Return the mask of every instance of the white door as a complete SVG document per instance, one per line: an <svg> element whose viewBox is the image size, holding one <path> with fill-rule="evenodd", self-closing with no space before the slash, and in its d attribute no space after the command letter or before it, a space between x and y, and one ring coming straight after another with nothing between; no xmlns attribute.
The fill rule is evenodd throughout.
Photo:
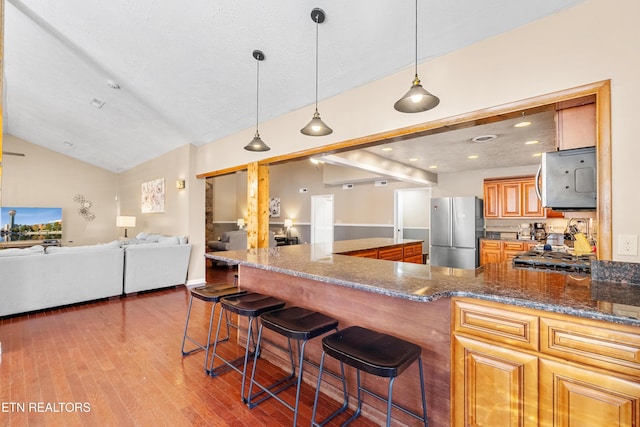
<svg viewBox="0 0 640 427"><path fill-rule="evenodd" d="M396 190L394 199L395 205L395 213L394 218L395 224L394 237L398 239L405 238L404 228L418 229L429 228L430 224L430 210L431 188L415 188L413 189L404 189Z"/></svg>
<svg viewBox="0 0 640 427"><path fill-rule="evenodd" d="M321 243L332 244L334 239L334 203L333 194L328 195L316 195L311 197L311 234L310 238L311 244Z"/></svg>

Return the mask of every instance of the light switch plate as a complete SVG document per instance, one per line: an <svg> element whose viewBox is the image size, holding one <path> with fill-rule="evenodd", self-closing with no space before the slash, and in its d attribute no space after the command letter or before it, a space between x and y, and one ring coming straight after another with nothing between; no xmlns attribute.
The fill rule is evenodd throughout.
<svg viewBox="0 0 640 427"><path fill-rule="evenodd" d="M638 236L630 234L621 234L619 236L618 247L618 251L619 255L638 256Z"/></svg>

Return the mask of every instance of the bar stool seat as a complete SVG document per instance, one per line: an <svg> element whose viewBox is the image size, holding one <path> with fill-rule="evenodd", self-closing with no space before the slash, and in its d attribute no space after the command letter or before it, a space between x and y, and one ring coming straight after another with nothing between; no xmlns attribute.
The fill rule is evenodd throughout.
<svg viewBox="0 0 640 427"><path fill-rule="evenodd" d="M211 336L214 313L216 306L223 297L242 294L246 294L246 291L240 291L237 287L234 279L234 284L219 283L217 284L208 284L190 289L190 296L181 349L183 357L199 351L205 351L204 367L205 373L207 370L207 364L209 353L209 349L211 345ZM202 343L188 335L188 330L192 306L194 298L207 302L213 303L211 309L207 339L206 343ZM187 340L196 346L189 350L185 350L185 344ZM227 340L229 336L229 330L227 327L227 336L222 340Z"/></svg>
<svg viewBox="0 0 640 427"><path fill-rule="evenodd" d="M279 299L269 296L257 293L247 293L245 294L226 297L221 299L221 307L211 361L207 372L212 376L216 376L230 369L242 374L241 401L246 402L244 394L247 365L249 358L257 354L257 347L254 343L254 350L250 352L251 341L256 342L253 338L253 328L254 320L264 313L279 309L285 306L285 302ZM247 340L244 357L240 357L234 360L230 361L219 355L217 351L218 339L223 316L229 312L234 313L240 316L248 317ZM218 366L215 365L215 358L221 359L222 364ZM236 366L242 363L242 371Z"/></svg>
<svg viewBox="0 0 640 427"><path fill-rule="evenodd" d="M427 417L426 400L421 353L421 348L417 345L390 335L357 326L353 326L324 337L322 341L323 349L312 417L312 426L322 426L336 414L317 424L315 419L325 355L329 355L339 361L341 365L346 364L356 369L358 403L356 411L343 425L348 424L361 414L362 400L361 391L387 403L387 426L390 426L392 407L397 409L422 421L427 426ZM395 378L401 374L417 360L419 368L423 410L422 416L394 403L392 399L393 385ZM387 399L360 385L360 371L380 377L390 378ZM345 393L345 402L349 399Z"/></svg>
<svg viewBox="0 0 640 427"><path fill-rule="evenodd" d="M257 368L257 351L256 353L249 385L247 403L251 409L268 398L272 397L294 412L293 425L296 427L301 384L303 376L304 362L314 364L309 361L305 361L304 356L305 348L308 340L312 339L331 331L337 331L338 321L322 313L295 306L265 313L260 316L261 321L256 346L260 348L264 328L268 329L287 338L291 365L291 373L287 376L276 381L268 386L264 386L255 379L255 375ZM280 398L278 394L296 383L295 403L292 405ZM296 375L296 364L294 360L291 343L291 339L296 340L299 359L297 381L292 382ZM262 390L253 395L252 391L254 384ZM263 394L267 395L257 401L253 401L253 399Z"/></svg>

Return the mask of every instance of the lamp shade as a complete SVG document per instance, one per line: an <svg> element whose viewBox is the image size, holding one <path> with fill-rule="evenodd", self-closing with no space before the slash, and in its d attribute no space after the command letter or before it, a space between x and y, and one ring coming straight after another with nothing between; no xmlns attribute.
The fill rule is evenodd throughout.
<svg viewBox="0 0 640 427"><path fill-rule="evenodd" d="M312 119L305 127L301 129L301 133L305 135L312 136L323 136L331 134L333 132L331 128L324 123L320 117L317 109L316 109Z"/></svg>
<svg viewBox="0 0 640 427"><path fill-rule="evenodd" d="M136 225L136 217L134 216L117 216L116 221L116 226L125 228L130 227L135 227Z"/></svg>
<svg viewBox="0 0 640 427"><path fill-rule="evenodd" d="M245 225L245 220L243 218L239 218L238 220L237 218L237 225L241 230Z"/></svg>
<svg viewBox="0 0 640 427"><path fill-rule="evenodd" d="M407 113L413 113L426 111L438 106L440 99L423 88L417 75L416 75L412 85L408 92L394 104L394 107L397 111Z"/></svg>
<svg viewBox="0 0 640 427"><path fill-rule="evenodd" d="M289 228L293 226L293 220L289 218L288 218L284 220L284 227Z"/></svg>

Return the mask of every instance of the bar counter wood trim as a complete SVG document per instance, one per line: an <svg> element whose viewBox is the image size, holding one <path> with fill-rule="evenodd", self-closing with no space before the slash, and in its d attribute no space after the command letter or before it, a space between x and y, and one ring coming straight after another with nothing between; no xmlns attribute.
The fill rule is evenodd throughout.
<svg viewBox="0 0 640 427"><path fill-rule="evenodd" d="M339 320L341 329L354 324L393 335L421 346L425 372L425 385L427 396L427 407L430 427L449 426L450 416L450 364L451 360L450 315L450 298L445 298L428 304L368 292L360 290L240 265L239 270L239 287L244 290L266 294L285 300L290 305L295 305L325 313ZM394 399L414 410L420 411L420 390L415 380L418 373L417 366L411 366L407 375L398 378L394 386ZM375 418L377 422L385 419L385 407L378 402L369 400L365 405L363 416ZM388 381L370 377L363 377L366 385L386 395ZM272 348L264 354L277 366L284 366L288 363L281 350ZM321 340L312 340L306 350L311 360L318 362L321 349ZM323 383L322 392L336 399L340 396L337 384L333 387ZM355 375L353 370L347 370L350 393L355 395ZM393 416L406 422L413 420L395 410ZM316 371L304 378L314 387ZM339 372L337 363L328 367L334 372ZM283 359L276 360L282 353Z"/></svg>

